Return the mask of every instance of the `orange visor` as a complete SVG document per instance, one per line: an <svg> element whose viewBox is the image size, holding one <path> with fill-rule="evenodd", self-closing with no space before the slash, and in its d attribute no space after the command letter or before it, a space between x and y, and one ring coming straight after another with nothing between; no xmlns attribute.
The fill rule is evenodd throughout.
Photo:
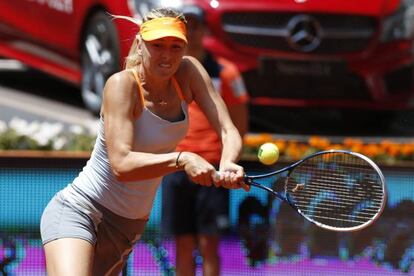
<svg viewBox="0 0 414 276"><path fill-rule="evenodd" d="M140 35L144 41L150 41L158 39L165 37L175 37L180 39L187 43L186 34L186 27L184 22L177 18L171 17L160 17L162 18L157 18L144 22L140 27Z"/></svg>

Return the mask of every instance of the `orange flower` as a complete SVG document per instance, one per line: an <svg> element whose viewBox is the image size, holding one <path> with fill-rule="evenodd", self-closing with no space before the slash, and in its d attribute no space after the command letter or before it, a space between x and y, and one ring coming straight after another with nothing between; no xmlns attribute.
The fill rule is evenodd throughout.
<svg viewBox="0 0 414 276"><path fill-rule="evenodd" d="M351 138L346 138L343 140L343 144L346 148L359 147L363 145L363 141L361 139Z"/></svg>
<svg viewBox="0 0 414 276"><path fill-rule="evenodd" d="M389 152L389 151L393 152L395 147L399 147L397 146L399 145L394 142L390 140L386 139L385 139L381 141L380 142L379 144L381 147L385 152Z"/></svg>
<svg viewBox="0 0 414 276"><path fill-rule="evenodd" d="M281 155L293 160L297 160L302 158L317 151L323 150L334 149L338 150L343 149L361 153L375 159L380 157L382 161L387 158L394 159L402 158L406 160L414 160L414 142L401 144L389 139L385 139L376 143L372 142L366 143L361 139L348 137L343 139L342 143L332 143L329 139L318 136L311 136L307 142L303 143L296 140L286 140L275 137L276 136L268 133L260 133L256 134L249 134L244 137L244 145L248 151L257 150L260 145L267 142L274 142L278 147Z"/></svg>
<svg viewBox="0 0 414 276"><path fill-rule="evenodd" d="M345 149L344 145L338 144L332 144L330 147L330 149L338 150L342 150Z"/></svg>
<svg viewBox="0 0 414 276"><path fill-rule="evenodd" d="M290 142L289 142L286 148L286 153L287 157L293 159L293 160L297 160L301 158L301 153L299 148L296 142L297 141L292 141Z"/></svg>
<svg viewBox="0 0 414 276"><path fill-rule="evenodd" d="M373 158L379 155L383 152L377 144L371 144L373 143L369 144L368 144L363 147L362 148L362 153L368 156Z"/></svg>
<svg viewBox="0 0 414 276"><path fill-rule="evenodd" d="M365 146L362 144L355 144L353 145L348 149L354 152L362 153L360 152L362 152L362 148Z"/></svg>
<svg viewBox="0 0 414 276"><path fill-rule="evenodd" d="M405 144L401 146L401 154L406 157L407 157L413 154L414 152L414 145L412 144Z"/></svg>
<svg viewBox="0 0 414 276"><path fill-rule="evenodd" d="M323 150L324 149L328 149L330 145L330 141L328 139L317 136L311 136L309 139L309 145L316 148Z"/></svg>
<svg viewBox="0 0 414 276"><path fill-rule="evenodd" d="M261 133L263 134L248 134L244 136L244 144L251 147L258 147L264 143L269 142L272 140L272 136L273 135Z"/></svg>
<svg viewBox="0 0 414 276"><path fill-rule="evenodd" d="M279 149L280 153L284 152L286 148L287 144L288 143L284 140L280 139L276 139L272 141L275 145L276 144Z"/></svg>
<svg viewBox="0 0 414 276"><path fill-rule="evenodd" d="M400 146L396 144L391 144L387 147L386 151L391 157L395 157L399 155L400 153Z"/></svg>
<svg viewBox="0 0 414 276"><path fill-rule="evenodd" d="M391 145L395 145L395 142L392 141L387 139L385 139L381 141L380 142L379 144L386 147Z"/></svg>

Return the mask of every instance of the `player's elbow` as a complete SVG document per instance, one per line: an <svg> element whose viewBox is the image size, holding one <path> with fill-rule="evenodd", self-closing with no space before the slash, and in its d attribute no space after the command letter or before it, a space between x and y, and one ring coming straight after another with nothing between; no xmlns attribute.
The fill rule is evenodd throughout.
<svg viewBox="0 0 414 276"><path fill-rule="evenodd" d="M112 173L118 181L124 181L127 173L123 167L119 162L111 162L111 167Z"/></svg>
<svg viewBox="0 0 414 276"><path fill-rule="evenodd" d="M125 157L118 157L116 158L111 158L110 161L110 165L112 172L112 173L118 181L125 181L129 179L131 172L128 165L127 158Z"/></svg>

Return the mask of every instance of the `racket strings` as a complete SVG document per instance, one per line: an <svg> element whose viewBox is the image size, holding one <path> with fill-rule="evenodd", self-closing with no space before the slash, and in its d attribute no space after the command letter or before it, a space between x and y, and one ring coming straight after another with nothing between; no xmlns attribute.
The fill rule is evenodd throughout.
<svg viewBox="0 0 414 276"><path fill-rule="evenodd" d="M363 199L367 198L366 194L367 194L365 190L360 188L356 189L352 189L352 194L351 194L349 189L343 189L345 188L338 189L333 185L327 184L329 185L324 185L324 183L319 182L319 183L315 181L311 184L315 184L306 188L306 193L309 194L315 194L319 193L322 189L329 189L333 190L334 189L336 194L341 196L342 199L351 198L353 202L354 200L360 198L358 199ZM369 193L371 199L374 201L382 202L382 195L379 191L374 191ZM317 185L320 184L319 186Z"/></svg>
<svg viewBox="0 0 414 276"><path fill-rule="evenodd" d="M330 212L332 209L332 205L321 205L323 206L318 206L318 207L311 210L306 208L300 209L302 213L308 214L308 216L310 212L313 217L314 217L318 214L325 214L326 212ZM369 210L370 209L365 209L365 211L361 211L357 213L352 215L353 218L365 220L363 221L366 222L366 220L371 218L376 215L377 211L377 208ZM335 216L329 216L323 217L328 219L330 218L335 219L338 216L347 218L351 216L349 214L351 206L342 206L343 212L337 212ZM338 209L341 207L337 207ZM355 222L359 222L361 221L357 221Z"/></svg>
<svg viewBox="0 0 414 276"><path fill-rule="evenodd" d="M347 154L328 153L316 156L305 161L294 169L290 175L286 185L286 191L302 214L313 221L337 228L347 228L360 225L374 219L383 202L383 189L381 180L376 170L363 159Z"/></svg>
<svg viewBox="0 0 414 276"><path fill-rule="evenodd" d="M308 193L314 192L318 192L322 189L334 189L337 194L342 194L345 198L348 197L357 198L355 197L366 198L368 194L368 196L373 199L378 199L379 202L382 202L382 187L379 183L379 179L371 180L367 179L363 185L356 181L348 182L346 180L346 174L342 174L335 177L329 176L321 176L312 180L312 185L307 185L306 190ZM297 184L290 182L290 184L296 186ZM338 183L342 183L345 185L338 185ZM366 188L369 187L369 189ZM349 193L352 192L352 194Z"/></svg>
<svg viewBox="0 0 414 276"><path fill-rule="evenodd" d="M352 217L359 217L363 219L369 218L376 214L376 209L372 209L371 212L360 212L357 214ZM323 207L319 206L316 210L313 210L313 215L314 215L319 212L322 213L325 211L329 211L331 210L331 206ZM339 212L338 216L344 216L348 217L349 216L348 214L340 213ZM301 210L302 212L304 211L302 210ZM326 218L328 218L327 216Z"/></svg>
<svg viewBox="0 0 414 276"><path fill-rule="evenodd" d="M364 220L349 219L345 218L329 217L323 216L313 215L314 218L321 219L321 221L336 221L340 223L341 225L345 223L350 223L351 225L355 225L355 224L359 225L367 222Z"/></svg>
<svg viewBox="0 0 414 276"><path fill-rule="evenodd" d="M333 181L337 182L342 180L336 178L332 178L328 177L326 181L330 181L324 183L317 180L312 183L315 184L308 188L309 191L313 191L311 190L318 191L321 187L324 188L330 188L334 189L338 193L349 194L349 189L346 187L340 187L338 188L335 184L329 184ZM352 191L355 193L363 193L367 191L360 184L356 183L354 184L357 186L352 187ZM382 197L382 193L377 190L373 190L368 193L374 197L376 196L381 197ZM373 182L368 182L368 184L374 185L378 184L376 182L372 181Z"/></svg>
<svg viewBox="0 0 414 276"><path fill-rule="evenodd" d="M266 177L254 179L254 182L264 186L269 187L278 192L283 191L285 186L286 181L286 177L287 173L284 174L272 175Z"/></svg>
<svg viewBox="0 0 414 276"><path fill-rule="evenodd" d="M355 206L355 202L359 202L362 200L354 200L349 198L348 200L345 198L341 197L341 201L339 203L337 198L334 199L330 198L326 198L321 202L317 205L320 206L326 206L331 207L335 206L336 208L339 207L338 203L341 206ZM309 202L309 197L315 196L318 194L308 194L308 196L307 197L303 196L295 196L295 204L297 205L302 203L303 204L308 204ZM381 204L381 201L379 201L371 200L370 202L374 204L379 205ZM371 208L376 208L379 206L374 206ZM319 193L318 196L320 196Z"/></svg>
<svg viewBox="0 0 414 276"><path fill-rule="evenodd" d="M313 216L318 213L331 212L333 208L334 204L320 204L316 207L308 207L307 202L301 201L295 201L295 205L303 207L299 209L304 213L310 214ZM347 205L339 205L341 206L335 205L336 210L335 215L328 216L334 218L337 216L345 216L349 217L353 209L353 204ZM378 208L370 207L372 208L365 208L352 215L354 217L358 217L364 219L369 219L376 215Z"/></svg>

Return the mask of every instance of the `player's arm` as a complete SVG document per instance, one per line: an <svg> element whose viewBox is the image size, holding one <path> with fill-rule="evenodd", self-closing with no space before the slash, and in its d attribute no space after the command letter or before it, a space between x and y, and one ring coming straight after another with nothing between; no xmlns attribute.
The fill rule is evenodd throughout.
<svg viewBox="0 0 414 276"><path fill-rule="evenodd" d="M193 95L193 98L202 110L221 139L223 147L220 165L220 170L232 172L234 173L237 179L241 179L244 173L243 169L235 164L238 160L242 149L242 139L237 129L230 118L228 110L223 100L219 94L214 91L214 87L208 74L200 63L194 58L189 57L185 60L189 63L188 73L190 82L190 89Z"/></svg>
<svg viewBox="0 0 414 276"><path fill-rule="evenodd" d="M109 161L114 175L121 181L129 181L147 179L161 176L171 172L176 171L175 164L178 153L174 152L165 154L155 154L140 152L134 152L132 149L134 138L134 123L137 117L139 117L142 111L142 104L137 96L137 87L131 73L124 71L111 76L108 80L104 89L103 108L102 112L104 117L105 133L105 141L107 148Z"/></svg>

